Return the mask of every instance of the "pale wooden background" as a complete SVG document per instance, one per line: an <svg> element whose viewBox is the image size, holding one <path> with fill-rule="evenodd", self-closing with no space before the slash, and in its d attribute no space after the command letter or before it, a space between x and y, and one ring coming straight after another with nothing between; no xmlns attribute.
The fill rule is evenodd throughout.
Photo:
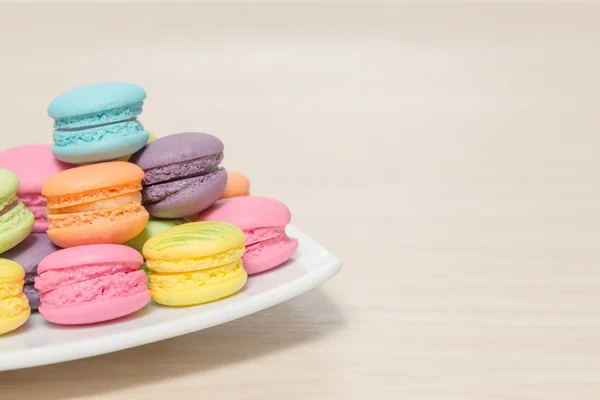
<svg viewBox="0 0 600 400"><path fill-rule="evenodd" d="M255 193L277 197L290 205L295 223L345 260L345 270L328 284L283 305L213 329L114 354L58 365L0 374L0 397L4 400L31 398L58 399L365 399L598 399L600 395L600 200L599 179L600 5L515 4L420 5L122 5L100 6L47 5L0 5L0 108L2 145L50 140L51 123L44 110L54 95L75 85L103 80L129 80L143 85L150 95L141 122L160 135L186 130L213 132L226 142L226 166L249 174Z"/></svg>

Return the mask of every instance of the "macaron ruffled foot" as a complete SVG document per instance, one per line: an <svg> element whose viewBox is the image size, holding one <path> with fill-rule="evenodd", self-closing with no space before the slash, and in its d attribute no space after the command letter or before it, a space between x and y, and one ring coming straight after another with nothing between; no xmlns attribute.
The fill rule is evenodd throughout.
<svg viewBox="0 0 600 400"><path fill-rule="evenodd" d="M25 272L20 265L12 261L5 259L0 259L0 335L13 331L23 325L29 317L31 312L28 300L23 291Z"/></svg>

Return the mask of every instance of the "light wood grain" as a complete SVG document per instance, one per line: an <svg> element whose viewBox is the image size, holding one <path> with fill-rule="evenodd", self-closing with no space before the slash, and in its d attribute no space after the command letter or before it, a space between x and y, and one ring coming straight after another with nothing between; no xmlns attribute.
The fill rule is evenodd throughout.
<svg viewBox="0 0 600 400"><path fill-rule="evenodd" d="M254 193L279 198L291 206L295 223L345 260L345 270L328 284L294 300L252 316L202 332L109 355L64 364L0 374L0 398L88 399L437 399L452 400L597 399L600 395L600 214L598 118L600 10L599 4L473 4L301 5L141 5L0 5L0 103L2 146L50 140L51 122L44 112L53 96L75 85L102 80L129 80L143 85L150 94L141 121L159 135L188 130L212 131L226 142L226 166L249 174Z"/></svg>

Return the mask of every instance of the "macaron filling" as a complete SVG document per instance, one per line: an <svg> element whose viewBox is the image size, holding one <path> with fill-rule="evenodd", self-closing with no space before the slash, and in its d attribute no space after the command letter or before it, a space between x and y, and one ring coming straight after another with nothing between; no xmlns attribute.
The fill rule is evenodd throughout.
<svg viewBox="0 0 600 400"><path fill-rule="evenodd" d="M91 191L60 196L46 197L48 203L47 216L49 224L49 229L58 229L71 227L77 225L91 224L99 218L111 221L123 220L133 215L146 213L141 204L140 182L129 182L123 184Z"/></svg>
<svg viewBox="0 0 600 400"><path fill-rule="evenodd" d="M19 205L20 201L17 199L10 203L6 206L1 209L0 210L0 216L6 214Z"/></svg>
<svg viewBox="0 0 600 400"><path fill-rule="evenodd" d="M124 194L140 191L142 187L140 181L133 181L121 184L83 192L67 194L59 196L46 196L47 204L49 209L63 209L72 206L84 204L106 199Z"/></svg>
<svg viewBox="0 0 600 400"><path fill-rule="evenodd" d="M213 154L198 158L177 163L151 168L145 170L145 175L142 182L146 186L155 184L168 182L180 179L200 176L217 170L219 165L223 159L223 152L217 154Z"/></svg>
<svg viewBox="0 0 600 400"><path fill-rule="evenodd" d="M177 194L188 191L192 191L199 186L210 186L221 183L223 187L226 185L226 173L223 167L208 173L194 175L179 179L158 183L145 187L143 191L143 204L150 206L165 201L170 197ZM212 200L211 205L220 196L220 192L216 198Z"/></svg>
<svg viewBox="0 0 600 400"><path fill-rule="evenodd" d="M143 110L143 101L107 110L103 110L98 112L81 115L70 116L55 118L54 128L57 130L61 130L78 128L93 127L106 124L122 122L138 116Z"/></svg>
<svg viewBox="0 0 600 400"><path fill-rule="evenodd" d="M145 133L142 124L135 119L132 120L122 121L106 124L82 128L78 128L67 130L55 130L53 135L54 145L57 147L63 147L107 140L113 140L124 137Z"/></svg>
<svg viewBox="0 0 600 400"><path fill-rule="evenodd" d="M148 291L146 284L146 274L140 270L127 273L121 272L75 283L68 285L63 285L55 289L41 293L41 301L45 309L60 308L67 306L76 306L97 301L103 301L118 298L124 298Z"/></svg>

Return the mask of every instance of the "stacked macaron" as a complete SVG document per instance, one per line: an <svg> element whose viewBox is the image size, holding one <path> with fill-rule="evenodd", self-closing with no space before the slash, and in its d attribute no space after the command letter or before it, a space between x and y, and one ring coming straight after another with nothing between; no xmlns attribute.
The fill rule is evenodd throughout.
<svg viewBox="0 0 600 400"><path fill-rule="evenodd" d="M208 134L188 132L170 135L153 141L131 157L130 161L144 170L143 204L152 216L158 218L181 218L201 211L207 208L220 198L224 191L227 183L227 174L224 169L219 167L222 160L224 147L222 142L214 136Z"/></svg>
<svg viewBox="0 0 600 400"><path fill-rule="evenodd" d="M53 144L23 145L0 152L0 255L0 301L0 334L14 330L25 322L31 310L37 310L49 322L64 325L78 325L102 322L130 315L144 307L152 298L156 303L168 306L191 306L219 300L243 289L249 276L285 263L296 251L299 243L286 235L285 228L291 218L288 208L276 200L250 196L250 184L246 175L223 169L224 145L220 139L207 133L193 132L176 133L158 138L147 132L137 118L142 112L147 93L139 86L121 81L82 86L61 94L49 106L48 113L54 120Z"/></svg>
<svg viewBox="0 0 600 400"><path fill-rule="evenodd" d="M145 90L134 84L123 82L107 82L78 87L62 94L53 100L48 109L48 114L55 120L52 150L58 160L74 164L84 164L118 159L132 154L141 148L147 143L149 136L137 118L141 114L146 96Z"/></svg>

